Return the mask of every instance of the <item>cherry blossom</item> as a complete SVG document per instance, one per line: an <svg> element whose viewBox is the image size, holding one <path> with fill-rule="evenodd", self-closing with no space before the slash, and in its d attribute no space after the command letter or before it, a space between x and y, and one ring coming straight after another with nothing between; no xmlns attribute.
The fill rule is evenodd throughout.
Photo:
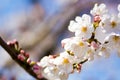
<svg viewBox="0 0 120 80"><path fill-rule="evenodd" d="M89 39L92 35L92 33L94 29L91 22L91 17L89 15L85 14L81 17L76 17L74 22L73 19L70 23L70 26L69 24L68 28L71 32L75 32L75 36L86 39Z"/></svg>
<svg viewBox="0 0 120 80"><path fill-rule="evenodd" d="M100 16L104 16L102 15L107 14L108 11L105 4L101 3L103 4L100 4L98 7L98 4L95 4L93 8L90 12L93 16L99 15Z"/></svg>

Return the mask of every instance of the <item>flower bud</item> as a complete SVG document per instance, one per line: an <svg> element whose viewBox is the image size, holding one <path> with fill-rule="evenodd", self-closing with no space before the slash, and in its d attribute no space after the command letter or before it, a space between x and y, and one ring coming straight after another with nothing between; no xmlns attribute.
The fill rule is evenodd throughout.
<svg viewBox="0 0 120 80"><path fill-rule="evenodd" d="M32 61L28 58L26 62L30 64L31 62Z"/></svg>
<svg viewBox="0 0 120 80"><path fill-rule="evenodd" d="M18 42L15 38L13 41L14 44L18 44Z"/></svg>
<svg viewBox="0 0 120 80"><path fill-rule="evenodd" d="M7 45L10 46L11 44L10 40L9 42L8 40Z"/></svg>
<svg viewBox="0 0 120 80"><path fill-rule="evenodd" d="M24 50L20 50L20 53L24 55L25 55L25 51Z"/></svg>
<svg viewBox="0 0 120 80"><path fill-rule="evenodd" d="M29 54L27 53L24 54L26 58L29 58Z"/></svg>
<svg viewBox="0 0 120 80"><path fill-rule="evenodd" d="M22 55L20 54L17 56L19 60L24 61L25 59L26 58Z"/></svg>
<svg viewBox="0 0 120 80"><path fill-rule="evenodd" d="M42 74L40 74L37 76L39 79L43 78Z"/></svg>
<svg viewBox="0 0 120 80"><path fill-rule="evenodd" d="M101 20L100 16L98 15L97 14L94 18L94 22L100 22Z"/></svg>
<svg viewBox="0 0 120 80"><path fill-rule="evenodd" d="M34 66L36 63L37 62L31 61L30 64L32 66Z"/></svg>

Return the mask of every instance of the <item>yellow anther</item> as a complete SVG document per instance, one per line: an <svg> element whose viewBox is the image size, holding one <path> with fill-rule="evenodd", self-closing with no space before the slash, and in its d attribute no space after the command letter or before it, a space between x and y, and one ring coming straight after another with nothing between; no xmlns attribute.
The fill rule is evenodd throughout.
<svg viewBox="0 0 120 80"><path fill-rule="evenodd" d="M116 27L116 25L117 25L115 21L112 21L111 24L112 28Z"/></svg>
<svg viewBox="0 0 120 80"><path fill-rule="evenodd" d="M84 46L84 44L81 40L79 43L79 46Z"/></svg>
<svg viewBox="0 0 120 80"><path fill-rule="evenodd" d="M102 46L101 51L105 51L106 49L107 48L103 47Z"/></svg>
<svg viewBox="0 0 120 80"><path fill-rule="evenodd" d="M83 27L82 26L81 31L85 33L86 31L87 33L87 27Z"/></svg>
<svg viewBox="0 0 120 80"><path fill-rule="evenodd" d="M67 51L67 52L69 55L74 56L74 53L71 51Z"/></svg>
<svg viewBox="0 0 120 80"><path fill-rule="evenodd" d="M91 54L92 52L92 50L88 50L87 53L87 54Z"/></svg>
<svg viewBox="0 0 120 80"><path fill-rule="evenodd" d="M56 67L52 70L55 72L58 70Z"/></svg>
<svg viewBox="0 0 120 80"><path fill-rule="evenodd" d="M68 64L69 62L70 61L66 58L63 59L63 64Z"/></svg>
<svg viewBox="0 0 120 80"><path fill-rule="evenodd" d="M113 39L115 42L118 42L120 38L118 37L120 36L114 36Z"/></svg>

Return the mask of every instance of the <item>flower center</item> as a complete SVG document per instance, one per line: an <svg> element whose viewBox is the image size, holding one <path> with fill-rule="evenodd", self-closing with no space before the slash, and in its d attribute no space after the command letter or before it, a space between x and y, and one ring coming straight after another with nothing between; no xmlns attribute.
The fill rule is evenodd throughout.
<svg viewBox="0 0 120 80"><path fill-rule="evenodd" d="M113 39L115 42L118 42L120 38L118 37L120 36L114 36Z"/></svg>
<svg viewBox="0 0 120 80"><path fill-rule="evenodd" d="M111 24L112 28L115 28L116 26L117 25L115 21L112 21Z"/></svg>
<svg viewBox="0 0 120 80"><path fill-rule="evenodd" d="M82 26L81 31L85 33L86 31L87 33L87 27L83 27Z"/></svg>
<svg viewBox="0 0 120 80"><path fill-rule="evenodd" d="M92 52L91 48L90 50L87 51L87 54L91 54Z"/></svg>
<svg viewBox="0 0 120 80"><path fill-rule="evenodd" d="M63 64L68 64L69 62L70 61L66 58L63 59Z"/></svg>
<svg viewBox="0 0 120 80"><path fill-rule="evenodd" d="M52 70L55 72L58 70L56 67Z"/></svg>
<svg viewBox="0 0 120 80"><path fill-rule="evenodd" d="M101 51L105 51L106 49L107 48L103 47L102 46Z"/></svg>
<svg viewBox="0 0 120 80"><path fill-rule="evenodd" d="M84 44L81 40L79 43L79 46L84 46Z"/></svg>

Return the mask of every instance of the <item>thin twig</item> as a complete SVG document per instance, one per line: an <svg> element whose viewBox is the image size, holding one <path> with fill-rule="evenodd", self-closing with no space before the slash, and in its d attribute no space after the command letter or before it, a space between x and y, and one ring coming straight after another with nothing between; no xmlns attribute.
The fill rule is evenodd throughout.
<svg viewBox="0 0 120 80"><path fill-rule="evenodd" d="M30 65L29 64L19 60L17 57L16 51L12 49L10 49L12 48L8 46L4 40L0 37L0 45L6 50L13 60L19 64L24 70L34 77L39 80L48 80L44 78L39 79L35 73L33 71Z"/></svg>
<svg viewBox="0 0 120 80"><path fill-rule="evenodd" d="M82 64L88 61L88 59L86 59L82 61L79 63Z"/></svg>

